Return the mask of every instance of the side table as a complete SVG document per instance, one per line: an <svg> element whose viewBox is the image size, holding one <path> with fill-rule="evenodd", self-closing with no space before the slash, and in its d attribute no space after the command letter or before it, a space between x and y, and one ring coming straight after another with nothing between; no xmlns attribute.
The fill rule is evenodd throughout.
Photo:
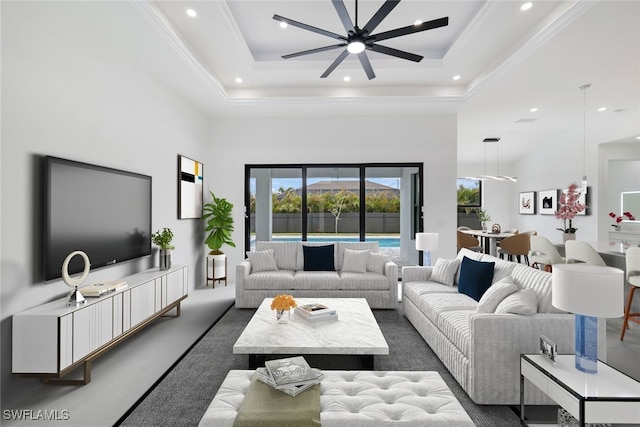
<svg viewBox="0 0 640 427"><path fill-rule="evenodd" d="M578 420L581 427L588 423L603 423L636 424L640 421L640 382L613 368L602 361L598 361L598 372L594 374L588 374L577 370L574 363L575 355L557 355L555 363L542 354L521 354L520 369L520 414L523 425L527 425L525 421L524 397L524 382L525 378L541 390Z"/></svg>

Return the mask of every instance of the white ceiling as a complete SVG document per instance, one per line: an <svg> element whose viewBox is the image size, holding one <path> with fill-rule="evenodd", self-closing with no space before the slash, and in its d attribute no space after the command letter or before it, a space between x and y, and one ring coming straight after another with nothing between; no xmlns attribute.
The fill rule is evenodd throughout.
<svg viewBox="0 0 640 427"><path fill-rule="evenodd" d="M271 17L275 14L340 34L346 33L330 0L200 0L133 2L188 67L167 66L164 78L210 115L240 115L413 114L458 113L458 162L473 162L482 157L484 137L500 137L500 160L513 161L545 140L567 132L583 132L583 94L579 87L587 82L593 84L586 94L590 133L601 142L624 138L634 140L640 133L640 1L534 1L530 11L519 10L524 1L402 0L374 32L379 32L447 16L449 26L383 41L383 45L425 56L419 64L368 51L376 79L368 80L358 61L350 55L326 80L319 77L340 53L341 49L284 60L281 55L336 44L337 40L294 27L283 29ZM382 4L383 0L359 0L358 23L362 27ZM355 7L354 0L344 0L353 20ZM199 14L194 19L185 14L189 7ZM607 106L606 112L595 113L600 106ZM517 123L522 119L536 119L531 122Z"/></svg>

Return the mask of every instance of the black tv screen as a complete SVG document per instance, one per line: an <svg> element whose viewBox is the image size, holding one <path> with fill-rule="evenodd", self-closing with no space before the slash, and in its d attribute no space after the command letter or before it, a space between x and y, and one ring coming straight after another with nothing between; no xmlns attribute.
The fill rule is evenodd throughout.
<svg viewBox="0 0 640 427"><path fill-rule="evenodd" d="M64 259L73 251L80 250L87 254L93 269L145 256L151 254L151 213L152 177L140 174L48 156L45 159L44 184L45 192L44 247L45 281L62 277L61 270ZM81 257L75 256L68 265L70 274L82 272L84 263Z"/></svg>

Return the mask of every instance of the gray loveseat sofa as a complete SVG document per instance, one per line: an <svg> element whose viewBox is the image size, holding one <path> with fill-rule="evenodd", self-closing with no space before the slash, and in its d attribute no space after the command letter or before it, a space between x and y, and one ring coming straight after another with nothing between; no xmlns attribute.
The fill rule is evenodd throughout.
<svg viewBox="0 0 640 427"><path fill-rule="evenodd" d="M287 293L300 298L316 297L321 298L366 298L371 308L398 308L398 266L383 254L378 253L378 242L340 242L330 243L258 241L254 252L248 252L248 258L236 266L236 308L256 308L266 298L270 298L280 293ZM309 253L309 247L327 246L333 244L333 271L305 271L305 252ZM308 255L307 262L311 261Z"/></svg>
<svg viewBox="0 0 640 427"><path fill-rule="evenodd" d="M551 274L520 264L509 262L484 254L463 249L457 255L458 265L452 260L438 260L433 267L404 267L402 272L403 284L403 308L406 316L474 402L479 404L506 405L520 404L520 353L539 353L539 336L544 335L556 343L560 354L574 354L574 315L560 311L551 305ZM491 287L484 294L493 295L495 301L478 300L459 292L460 268L464 257L477 261L495 263ZM527 404L552 404L550 400L534 386L526 383ZM603 318L598 321L598 341L606 344L606 324ZM505 289L515 284L518 289L502 299L498 289ZM606 362L606 345L599 345L599 358ZM508 284L496 286L500 282Z"/></svg>

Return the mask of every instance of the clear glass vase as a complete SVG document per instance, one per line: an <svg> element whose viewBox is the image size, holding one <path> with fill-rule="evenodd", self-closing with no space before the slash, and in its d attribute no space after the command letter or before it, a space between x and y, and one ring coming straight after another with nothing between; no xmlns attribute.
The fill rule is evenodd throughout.
<svg viewBox="0 0 640 427"><path fill-rule="evenodd" d="M290 318L290 310L276 310L276 323L279 324L285 324L289 322Z"/></svg>

